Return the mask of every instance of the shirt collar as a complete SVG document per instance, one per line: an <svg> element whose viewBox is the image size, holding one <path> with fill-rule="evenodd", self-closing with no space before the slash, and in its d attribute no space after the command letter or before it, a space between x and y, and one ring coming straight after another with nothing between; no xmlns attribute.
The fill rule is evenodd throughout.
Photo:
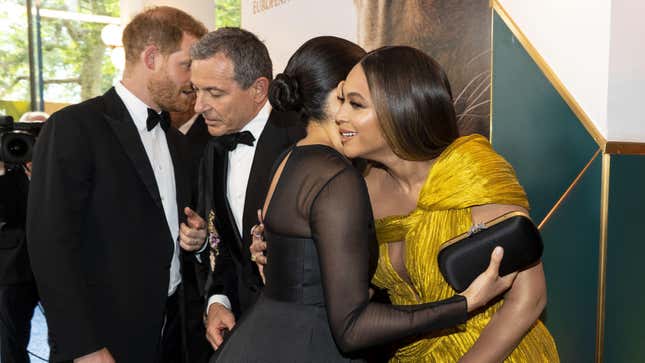
<svg viewBox="0 0 645 363"><path fill-rule="evenodd" d="M268 120L270 114L271 108L270 103L266 102L265 104L255 117L242 128L239 132L247 131L251 132L257 143L262 132Z"/></svg>
<svg viewBox="0 0 645 363"><path fill-rule="evenodd" d="M137 129L141 132L147 130L147 125L146 123L148 115L148 108L152 108L147 105L123 85L121 81L118 81L114 86L115 90L125 105L134 122Z"/></svg>

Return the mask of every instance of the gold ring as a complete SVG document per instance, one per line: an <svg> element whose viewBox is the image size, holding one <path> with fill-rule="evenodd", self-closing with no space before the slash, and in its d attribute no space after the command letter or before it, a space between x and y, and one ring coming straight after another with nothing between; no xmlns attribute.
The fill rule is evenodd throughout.
<svg viewBox="0 0 645 363"><path fill-rule="evenodd" d="M256 262L257 257L255 256L257 255L251 255L251 261Z"/></svg>

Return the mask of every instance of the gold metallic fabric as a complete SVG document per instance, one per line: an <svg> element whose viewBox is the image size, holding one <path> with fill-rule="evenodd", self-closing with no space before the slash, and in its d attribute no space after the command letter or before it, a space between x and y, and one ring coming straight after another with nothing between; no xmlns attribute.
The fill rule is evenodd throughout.
<svg viewBox="0 0 645 363"><path fill-rule="evenodd" d="M392 304L407 305L437 301L451 297L456 293L444 280L438 268L437 257L440 244L468 230L472 224L471 207L488 204L508 204L521 206L528 209L527 198L510 164L494 151L487 139L477 134L458 138L441 154L433 165L420 194L417 206L409 215L387 217L376 221L380 257L373 284L388 290ZM467 323L452 329L435 332L398 350L391 362L455 362L469 350L502 302L501 301L469 319ZM550 334L542 322L538 320L508 358L505 362L559 362L556 346ZM388 252L388 243L405 241L405 267L410 278L412 285L403 280L392 267Z"/></svg>

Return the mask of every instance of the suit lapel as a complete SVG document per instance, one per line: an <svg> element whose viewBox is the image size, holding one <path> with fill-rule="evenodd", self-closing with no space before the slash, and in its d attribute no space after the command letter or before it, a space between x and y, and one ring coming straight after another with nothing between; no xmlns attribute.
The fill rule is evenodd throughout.
<svg viewBox="0 0 645 363"><path fill-rule="evenodd" d="M135 124L125 106L114 89L112 87L104 96L106 103L106 110L104 117L116 136L124 150L130 159L138 174L155 203L159 208L163 209L161 199L152 168L144 147L137 130Z"/></svg>
<svg viewBox="0 0 645 363"><path fill-rule="evenodd" d="M184 219L184 215L183 208L188 206L189 188L189 183L187 179L186 169L185 171L187 161L185 157L184 153L180 153L180 149L185 152L185 148L179 144L182 136L175 129L169 128L166 133L166 138L173 166L175 180L176 198L179 222L181 223Z"/></svg>
<svg viewBox="0 0 645 363"><path fill-rule="evenodd" d="M250 230L252 226L258 223L257 216L257 210L262 208L268 190L273 168L272 167L277 157L290 145L284 131L274 125L270 117L258 141L248 182L245 196L245 202L243 214L243 233L242 238L244 246L250 245ZM242 249L246 254L250 254L247 248Z"/></svg>
<svg viewBox="0 0 645 363"><path fill-rule="evenodd" d="M216 200L216 205L220 207L218 213L221 219L223 213L228 222L227 224L230 229L230 234L235 240L235 244L238 257L241 246L240 234L227 198L227 185L228 163L228 151L220 147L219 143L218 146L215 150L216 157L214 159L214 163L213 167L214 171L214 187L216 191L213 196Z"/></svg>
<svg viewBox="0 0 645 363"><path fill-rule="evenodd" d="M211 144L206 149L210 151L213 147L213 187L214 192L212 197L218 210L218 218L223 218L229 222L227 227L235 240L237 248L233 249L233 253L247 260L250 253L248 249L250 242L250 228L257 223L257 209L261 207L267 192L272 172L272 166L279 155L289 146L304 136L304 129L298 127L298 132L291 137L287 125L293 125L293 120L289 118L290 114L272 112L257 143L246 190L242 224L243 230L239 232L226 196L227 192L228 151L221 149L216 137L210 140ZM298 116L294 114L292 118ZM279 123L284 121L284 125Z"/></svg>

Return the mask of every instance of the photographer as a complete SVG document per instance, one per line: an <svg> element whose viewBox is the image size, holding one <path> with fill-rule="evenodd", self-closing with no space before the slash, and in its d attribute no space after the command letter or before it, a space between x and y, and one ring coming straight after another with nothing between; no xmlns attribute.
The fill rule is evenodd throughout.
<svg viewBox="0 0 645 363"><path fill-rule="evenodd" d="M6 164L2 161L11 157L10 153L3 147L0 159L0 363L16 363L29 362L27 350L30 335L32 315L39 299L27 252L25 229L29 179L31 175L31 162ZM20 122L44 121L45 116L40 113L28 113L21 118ZM2 139L6 141L9 132L0 132ZM6 121L6 127L13 130L13 125Z"/></svg>

